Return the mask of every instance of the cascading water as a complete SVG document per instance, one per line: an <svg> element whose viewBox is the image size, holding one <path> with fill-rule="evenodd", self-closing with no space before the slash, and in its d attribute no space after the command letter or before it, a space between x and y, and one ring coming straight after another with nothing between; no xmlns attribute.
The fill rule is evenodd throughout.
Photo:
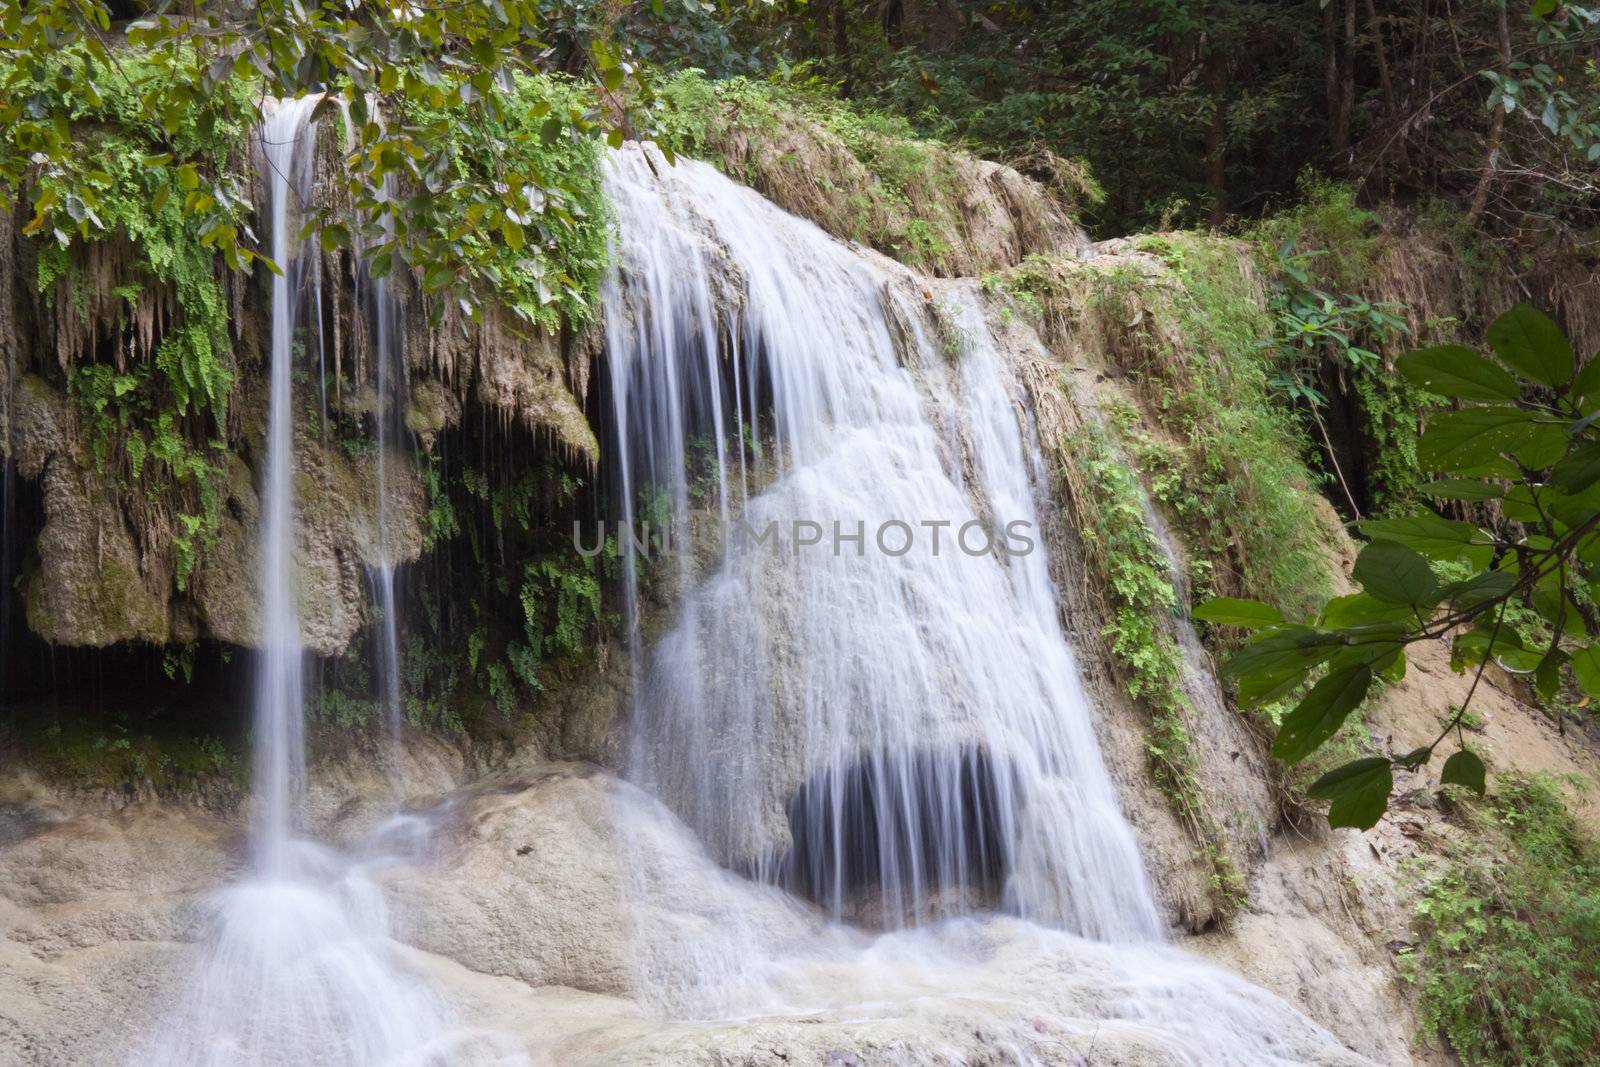
<svg viewBox="0 0 1600 1067"><path fill-rule="evenodd" d="M1087 699L1061 626L1035 501L1049 498L1034 427L970 283L930 283L887 261L846 247L698 162L667 164L634 145L610 157L606 183L619 221L615 271L603 290L623 519L673 530L680 551L674 560L628 558L629 631L639 639L640 584L664 579L686 583L672 628L644 656L634 700L629 775L679 813L718 861L812 898L831 914L890 930L876 936L787 913L759 886L707 879L695 900L664 900L654 871L661 837L638 833L634 883L641 992L667 1014L694 1019L836 1019L916 1037L884 1039L879 1063L967 1062L974 1047L995 1064L1097 1062L1097 1042L1110 1062L1250 1065L1365 1062L1279 1000L1162 943L1162 927L1133 837L1100 756ZM634 801L619 808L619 823L643 823Z"/></svg>
<svg viewBox="0 0 1600 1067"><path fill-rule="evenodd" d="M637 704L630 774L673 806L723 860L803 891L836 915L863 911L887 926L972 910L995 888L1011 910L1096 939L1158 939L1161 929L1135 844L1097 750L1087 700L1057 622L1017 417L992 354L979 345L963 358L942 352L930 303L905 272L874 264L697 162L653 170L642 150L614 156L607 183L621 232L618 275L604 292L624 501L646 491L669 502L675 529L705 515L717 523L724 554L717 571L686 595L677 624L656 648ZM763 431L773 459L770 485L747 498L727 459L748 426ZM754 542L772 523L777 546Z"/></svg>
<svg viewBox="0 0 1600 1067"><path fill-rule="evenodd" d="M384 828L352 859L294 835L300 824L304 764L302 668L303 651L296 602L294 495L295 461L294 344L304 292L305 262L295 254L296 214L311 195L315 97L279 103L260 127L261 171L269 186L272 256L283 272L271 280L270 378L260 540L262 591L261 643L256 694L254 791L248 875L212 898L199 967L175 1012L135 1055L134 1062L153 1065L346 1064L517 1062L491 1035L460 1030L422 981L399 969L386 935L383 898L367 873L388 861Z"/></svg>

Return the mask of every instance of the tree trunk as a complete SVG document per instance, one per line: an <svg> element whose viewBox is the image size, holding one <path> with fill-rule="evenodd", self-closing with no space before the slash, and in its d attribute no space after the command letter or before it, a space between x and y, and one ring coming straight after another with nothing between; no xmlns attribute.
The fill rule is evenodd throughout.
<svg viewBox="0 0 1600 1067"><path fill-rule="evenodd" d="M833 0L833 55L839 66L841 74L841 90L846 95L850 94L851 86L850 54L848 34L847 0Z"/></svg>
<svg viewBox="0 0 1600 1067"><path fill-rule="evenodd" d="M904 46L913 46L921 43L925 33L927 19L923 0L899 0L899 10L898 43Z"/></svg>
<svg viewBox="0 0 1600 1067"><path fill-rule="evenodd" d="M1336 154L1343 155L1349 151L1350 145L1355 93L1354 46L1356 34L1356 15L1355 0L1345 0L1343 35L1337 53L1339 72L1338 97L1333 135L1333 142Z"/></svg>
<svg viewBox="0 0 1600 1067"><path fill-rule="evenodd" d="M1215 55L1208 61L1207 84L1213 96L1213 110L1206 137L1206 164L1207 186L1211 195L1210 222L1213 227L1220 227L1227 217L1226 163L1227 77L1225 56Z"/></svg>
<svg viewBox="0 0 1600 1067"><path fill-rule="evenodd" d="M1365 0L1366 11L1371 30L1373 46L1379 72L1380 85L1383 93L1386 113L1393 114L1395 107L1394 88L1382 31L1375 8L1374 0Z"/></svg>
<svg viewBox="0 0 1600 1067"><path fill-rule="evenodd" d="M1335 153L1342 153L1348 145L1341 144L1340 121L1339 45L1333 5L1329 2L1322 7L1326 45L1326 55L1324 92L1327 109L1329 135Z"/></svg>
<svg viewBox="0 0 1600 1067"><path fill-rule="evenodd" d="M1497 166L1506 117L1503 99L1496 106L1492 114L1486 139L1484 164L1472 200L1468 217L1472 223L1478 222L1484 214ZM1499 62L1499 72L1502 78L1510 77L1511 44L1506 0L1502 0L1498 14L1498 24L1500 51Z"/></svg>

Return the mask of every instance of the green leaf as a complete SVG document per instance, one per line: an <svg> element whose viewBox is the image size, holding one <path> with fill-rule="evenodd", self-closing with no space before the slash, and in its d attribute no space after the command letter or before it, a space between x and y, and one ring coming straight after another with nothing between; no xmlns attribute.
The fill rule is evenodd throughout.
<svg viewBox="0 0 1600 1067"><path fill-rule="evenodd" d="M1484 401L1515 401L1521 398L1521 389L1515 379L1502 368L1471 349L1458 345L1441 345L1405 353L1396 360L1396 370L1406 379L1429 391L1446 397Z"/></svg>
<svg viewBox="0 0 1600 1067"><path fill-rule="evenodd" d="M1305 671L1323 661L1342 645L1340 634L1318 631L1306 626L1290 625L1259 633L1243 648L1228 658L1223 668L1225 674L1234 677L1263 673L1277 674L1293 670Z"/></svg>
<svg viewBox="0 0 1600 1067"><path fill-rule="evenodd" d="M1458 609L1467 610L1482 606L1508 594L1515 585L1517 580L1514 573L1496 570L1483 572L1469 579L1449 584L1442 589L1442 597Z"/></svg>
<svg viewBox="0 0 1600 1067"><path fill-rule="evenodd" d="M1530 469L1541 470L1558 462L1566 453L1571 441L1570 431L1566 427L1546 422L1536 422L1528 433L1525 440L1512 450L1517 462Z"/></svg>
<svg viewBox="0 0 1600 1067"><path fill-rule="evenodd" d="M1432 748L1428 746L1423 746L1414 749L1404 755L1394 758L1391 763L1413 771L1428 762L1432 754Z"/></svg>
<svg viewBox="0 0 1600 1067"><path fill-rule="evenodd" d="M1356 524L1359 530L1374 541L1382 540L1397 543L1436 561L1467 560L1478 568L1486 567L1492 558L1493 546L1486 543L1487 539L1473 524L1456 520L1448 520L1429 513L1403 518L1365 521Z"/></svg>
<svg viewBox="0 0 1600 1067"><path fill-rule="evenodd" d="M1422 605L1436 603L1438 584L1427 559L1410 547L1394 541L1376 540L1363 547L1354 565L1353 577L1371 597L1393 604Z"/></svg>
<svg viewBox="0 0 1600 1067"><path fill-rule="evenodd" d="M1493 462L1498 455L1514 451L1531 440L1536 430L1534 412L1510 407L1476 407L1439 414L1431 419L1418 444L1418 462L1425 470L1464 473Z"/></svg>
<svg viewBox="0 0 1600 1067"><path fill-rule="evenodd" d="M1454 785L1469 789L1481 796L1486 792L1486 769L1481 758L1469 750L1462 749L1452 754L1446 761L1441 772L1441 785Z"/></svg>
<svg viewBox="0 0 1600 1067"><path fill-rule="evenodd" d="M1521 303L1494 320L1488 328L1487 339L1494 351L1512 370L1538 383L1555 387L1565 386L1572 378L1575 360L1571 345L1559 326L1550 318L1526 303Z"/></svg>
<svg viewBox="0 0 1600 1067"><path fill-rule="evenodd" d="M1409 606L1381 601L1367 593L1363 592L1332 598L1326 603L1321 612L1319 622L1324 627L1332 629L1344 629L1376 623L1388 623L1403 622L1411 618L1412 610Z"/></svg>
<svg viewBox="0 0 1600 1067"><path fill-rule="evenodd" d="M1577 493L1600 481L1600 443L1592 443L1580 447L1555 465L1550 474L1550 483L1569 493Z"/></svg>
<svg viewBox="0 0 1600 1067"><path fill-rule="evenodd" d="M1290 764L1298 763L1336 733L1351 711L1360 703L1371 683L1372 673L1370 666L1359 664L1331 672L1314 686L1284 720L1272 747L1272 754Z"/></svg>
<svg viewBox="0 0 1600 1067"><path fill-rule="evenodd" d="M1592 413L1600 403L1600 352L1586 362L1578 372L1568 393L1579 410L1586 415Z"/></svg>
<svg viewBox="0 0 1600 1067"><path fill-rule="evenodd" d="M1308 791L1311 796L1332 801L1328 816L1330 827L1350 827L1366 830L1375 825L1386 809L1389 794L1393 784L1391 762L1383 757L1369 757L1353 761L1325 774L1312 784Z"/></svg>
<svg viewBox="0 0 1600 1067"><path fill-rule="evenodd" d="M1530 598L1535 609L1554 629L1560 619L1562 633L1568 636L1581 638L1586 636L1582 616L1572 598L1564 593L1557 580L1547 585L1543 584L1534 590Z"/></svg>
<svg viewBox="0 0 1600 1067"><path fill-rule="evenodd" d="M1450 499L1472 502L1477 502L1500 498L1505 492L1504 487L1480 481L1465 479L1442 479L1421 486L1422 492L1435 498Z"/></svg>
<svg viewBox="0 0 1600 1067"><path fill-rule="evenodd" d="M1282 623L1284 619L1280 612L1269 605L1253 600L1223 597L1218 597L1196 606L1191 613L1191 618L1215 624L1252 628Z"/></svg>
<svg viewBox="0 0 1600 1067"><path fill-rule="evenodd" d="M508 218L502 222L501 230L507 245L513 251L519 250L523 247L525 238L522 226Z"/></svg>
<svg viewBox="0 0 1600 1067"><path fill-rule="evenodd" d="M1592 697L1600 698L1600 648L1592 645L1577 650L1571 653L1571 664L1574 676L1583 690Z"/></svg>
<svg viewBox="0 0 1600 1067"><path fill-rule="evenodd" d="M1302 684L1308 668L1295 668L1277 672L1266 672L1247 675L1239 680L1238 697L1241 707L1255 708L1272 702L1288 694Z"/></svg>
<svg viewBox="0 0 1600 1067"><path fill-rule="evenodd" d="M324 252L332 252L336 249L350 247L351 237L348 229L345 225L337 223L330 223L322 228L320 235L320 245Z"/></svg>
<svg viewBox="0 0 1600 1067"><path fill-rule="evenodd" d="M1563 649L1552 649L1541 660L1535 670L1535 684L1538 695L1544 701L1553 700L1559 692L1561 677L1560 667L1571 658Z"/></svg>

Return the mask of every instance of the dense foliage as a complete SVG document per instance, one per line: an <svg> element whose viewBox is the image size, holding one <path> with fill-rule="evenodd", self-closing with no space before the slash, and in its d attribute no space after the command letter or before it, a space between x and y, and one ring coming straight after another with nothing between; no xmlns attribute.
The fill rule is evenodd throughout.
<svg viewBox="0 0 1600 1067"><path fill-rule="evenodd" d="M27 196L33 210L24 232L51 235L61 247L102 231L107 175L78 151L70 101L80 96L93 108L113 86L137 101L136 124L155 150L130 159L154 181L176 180L183 215L198 246L220 253L231 268L247 266L262 255L246 219L242 169L220 166L183 133L196 122L207 137L215 124L252 127L263 98L324 94L318 113L346 117L345 204L318 204L321 240L326 248L358 243L378 275L401 263L417 272L424 287L473 307L505 272L504 253L560 242L578 225L560 176L535 167L526 146L603 133L602 99L618 142L630 110L617 93L638 73L620 49L599 33L583 42L592 96L566 94L529 107L522 90L547 49L543 31L564 24L542 3L351 5L331 0L309 5L287 0L178 9L156 2L139 19L114 27L112 8L99 0L51 0L0 8L0 127L0 197ZM533 292L547 305L575 286L552 277Z"/></svg>
<svg viewBox="0 0 1600 1067"><path fill-rule="evenodd" d="M1593 55L1600 30L1594 6L1538 0L1466 0L1452 4L1351 0L1209 0L1199 3L1140 0L997 4L972 0L810 0L780 6L756 4L724 21L737 45L690 48L698 63L738 64L747 50L772 55L839 83L851 96L892 108L942 138L961 138L1048 176L1056 158L1087 159L1110 196L1098 219L1108 231L1260 213L1308 167L1349 175L1377 194L1452 196L1476 214L1582 230L1595 222L1594 161L1600 157L1600 78Z"/></svg>
<svg viewBox="0 0 1600 1067"><path fill-rule="evenodd" d="M1578 368L1570 343L1553 321L1525 304L1498 317L1487 332L1493 358L1454 344L1412 351L1397 364L1401 375L1428 391L1464 404L1434 417L1418 443L1419 464L1443 477L1426 487L1437 500L1496 504L1500 521L1477 523L1430 512L1357 524L1369 539L1352 572L1363 592L1334 598L1303 623L1286 619L1277 609L1256 601L1220 597L1196 609L1196 618L1255 630L1252 640L1226 663L1246 704L1265 704L1295 692L1326 668L1283 720L1272 753L1290 764L1303 761L1332 737L1378 679L1403 677L1407 645L1443 637L1451 642L1453 668L1473 672L1473 687L1437 738L1412 752L1364 757L1330 771L1311 786L1311 794L1332 801L1328 819L1334 826L1372 827L1387 808L1394 766L1416 770L1454 733L1460 740L1463 718L1489 661L1530 677L1539 695L1552 699L1565 684L1575 683L1592 696L1600 693L1600 645L1591 588L1600 558L1600 361ZM1485 770L1482 759L1463 744L1444 762L1440 781L1484 791ZM1545 622L1544 641L1532 643L1507 618L1520 605Z"/></svg>

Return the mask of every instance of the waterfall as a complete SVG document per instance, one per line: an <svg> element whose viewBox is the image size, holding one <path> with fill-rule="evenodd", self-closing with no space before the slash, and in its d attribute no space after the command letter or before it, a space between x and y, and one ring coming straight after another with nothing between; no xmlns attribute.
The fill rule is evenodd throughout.
<svg viewBox="0 0 1600 1067"><path fill-rule="evenodd" d="M260 542L261 576L261 655L255 689L254 780L256 824L252 836L255 867L264 874L281 876L287 871L289 839L296 820L296 797L302 785L304 762L303 709L303 667L293 562L294 514L293 487L294 465L293 348L302 265L292 253L291 233L296 205L310 199L312 155L310 115L319 98L308 97L283 104L264 123L259 134L263 172L270 184L270 234L272 257L281 270L272 277L268 412Z"/></svg>
<svg viewBox="0 0 1600 1067"><path fill-rule="evenodd" d="M936 282L826 235L699 162L664 160L635 145L610 155L605 182L618 220L613 272L603 287L615 475L627 547L626 596L636 675L626 772L694 830L707 854L667 859L635 800L616 814L635 856L631 881L640 997L667 1016L696 1020L865 1020L885 1063L970 1062L968 1047L988 1062L1022 1065L1101 1061L1250 1066L1366 1063L1283 1002L1164 943L1163 928L1134 838L1100 754L1089 700L1063 629L1041 522L1051 483L1016 372L988 330L975 281ZM701 878L688 899L659 871L714 860L756 880ZM642 614L675 592L671 625L646 649ZM823 926L776 886L812 900L837 921ZM671 559L642 534L644 524L673 533Z"/></svg>
<svg viewBox="0 0 1600 1067"><path fill-rule="evenodd" d="M383 826L350 857L298 837L305 770L301 636L296 606L299 589L294 562L295 333L306 291L306 261L295 253L300 210L310 200L315 137L311 119L318 97L279 102L260 126L261 171L269 187L271 255L282 271L271 280L270 382L260 530L262 625L256 694L255 753L249 871L243 880L216 893L204 909L208 925L196 969L173 1014L135 1053L132 1062L152 1067L252 1065L520 1063L523 1056L493 1035L460 1029L433 992L417 976L400 968L387 937L384 900L369 874L393 860Z"/></svg>
<svg viewBox="0 0 1600 1067"><path fill-rule="evenodd" d="M399 416L405 380L401 307L387 277L375 277L365 274L375 322L376 376L376 397L374 413L377 440L376 467L378 562L371 568L380 620L378 668L386 722L392 735L398 736L403 722L400 686L400 670L397 605L395 587L395 563L392 557L388 476L389 451L404 425ZM392 196L393 178L385 179L385 196Z"/></svg>
<svg viewBox="0 0 1600 1067"><path fill-rule="evenodd" d="M891 928L995 906L1099 940L1158 940L1162 929L1135 842L1098 751L1088 700L1060 626L1034 503L1036 488L1018 405L974 307L955 324L910 271L851 250L697 161L668 166L633 147L610 157L606 184L618 218L617 268L603 291L624 523L662 515L680 543L721 558L703 577L686 550L673 563L629 553L629 617L636 636L641 567L687 582L676 622L650 653L635 697L628 774L675 809L723 862L811 897L831 913Z"/></svg>

